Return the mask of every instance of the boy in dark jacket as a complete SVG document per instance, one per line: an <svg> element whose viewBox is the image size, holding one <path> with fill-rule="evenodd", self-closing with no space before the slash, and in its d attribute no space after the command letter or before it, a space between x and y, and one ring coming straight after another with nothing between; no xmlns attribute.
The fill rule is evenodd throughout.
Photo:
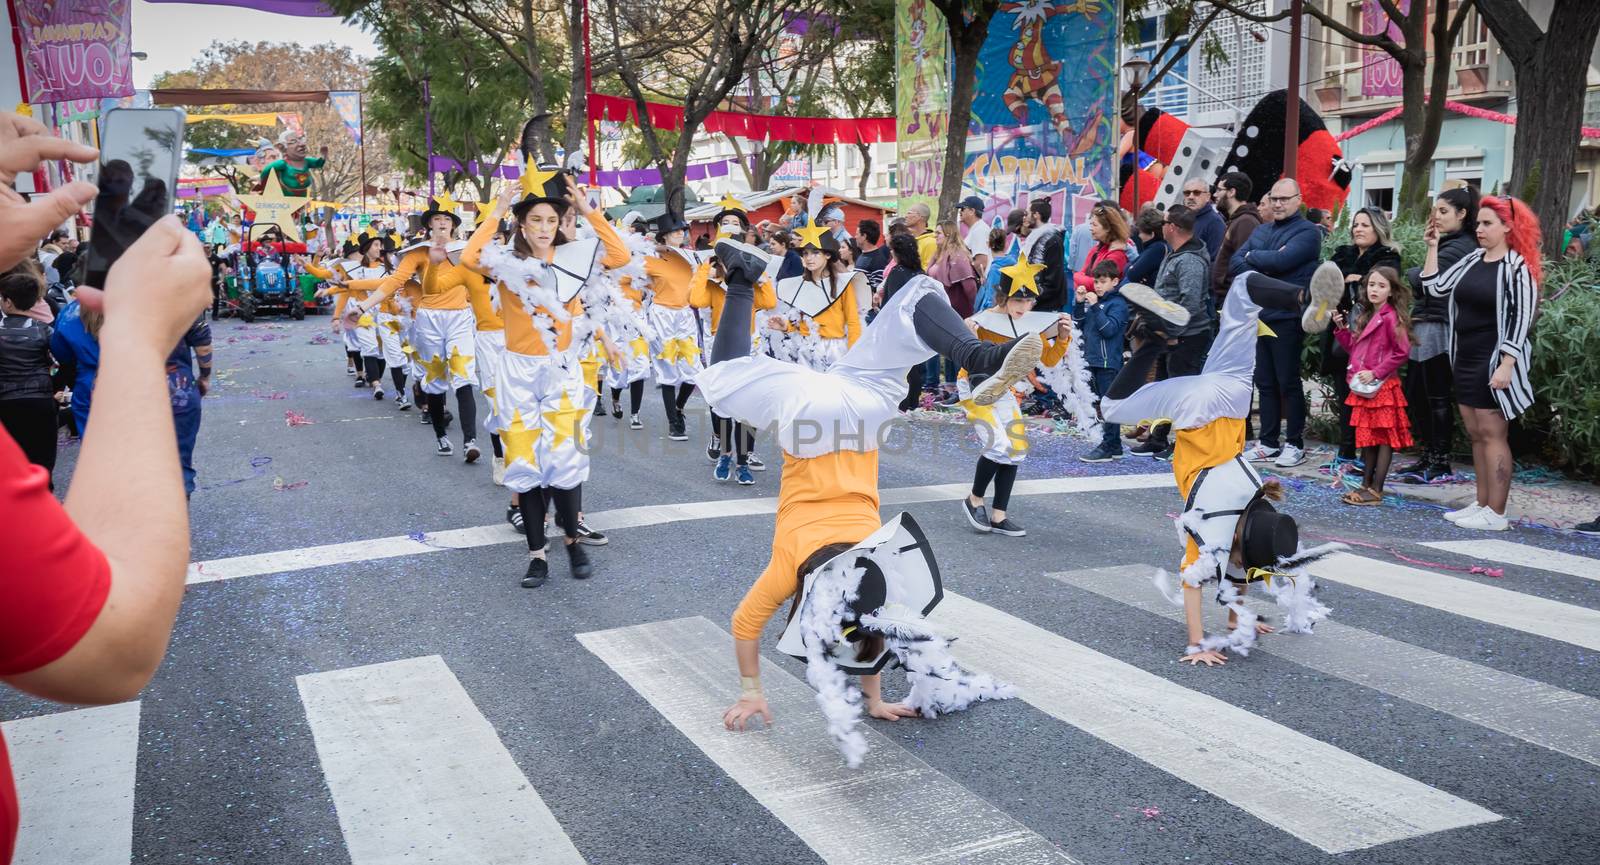
<svg viewBox="0 0 1600 865"><path fill-rule="evenodd" d="M1129 316L1129 307L1118 286L1119 278L1117 266L1113 261L1101 261L1090 272L1096 283L1092 292L1079 290L1076 319L1083 338L1085 363L1090 372L1093 392L1102 397L1123 365L1124 335ZM1081 461L1089 463L1109 462L1124 457L1119 424L1103 423L1102 442L1088 454L1080 456Z"/></svg>

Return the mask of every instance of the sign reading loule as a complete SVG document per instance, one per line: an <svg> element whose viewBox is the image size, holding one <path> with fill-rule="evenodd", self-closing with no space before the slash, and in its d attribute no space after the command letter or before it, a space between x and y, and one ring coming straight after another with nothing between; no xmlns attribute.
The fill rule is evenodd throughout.
<svg viewBox="0 0 1600 865"><path fill-rule="evenodd" d="M14 0L15 19L23 60L25 98L30 104L49 103L88 98L111 98L133 95L130 50L130 0Z"/></svg>

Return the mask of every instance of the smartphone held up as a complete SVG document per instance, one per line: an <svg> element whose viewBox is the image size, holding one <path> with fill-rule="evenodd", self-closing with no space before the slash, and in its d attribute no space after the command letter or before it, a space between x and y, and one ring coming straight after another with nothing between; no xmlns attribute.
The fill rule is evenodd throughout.
<svg viewBox="0 0 1600 865"><path fill-rule="evenodd" d="M155 222L173 211L181 156L186 115L179 109L136 109L118 108L107 111L100 121L100 158L96 179L98 191L94 204L91 237L79 284L104 288L107 272L119 257Z"/></svg>

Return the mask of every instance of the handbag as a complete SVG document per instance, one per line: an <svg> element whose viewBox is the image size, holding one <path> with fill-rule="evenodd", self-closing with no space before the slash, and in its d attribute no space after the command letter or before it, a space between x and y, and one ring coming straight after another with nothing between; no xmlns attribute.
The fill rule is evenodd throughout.
<svg viewBox="0 0 1600 865"><path fill-rule="evenodd" d="M1350 391L1364 398L1371 398L1380 390L1384 383L1385 379L1374 378L1371 382L1363 382L1358 378L1352 378L1349 382Z"/></svg>

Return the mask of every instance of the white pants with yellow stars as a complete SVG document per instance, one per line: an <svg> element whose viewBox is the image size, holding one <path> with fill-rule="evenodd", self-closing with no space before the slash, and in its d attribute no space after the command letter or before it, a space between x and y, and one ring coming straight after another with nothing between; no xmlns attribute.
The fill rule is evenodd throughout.
<svg viewBox="0 0 1600 865"><path fill-rule="evenodd" d="M375 358L383 357L376 328L376 321L374 316L371 312L362 314L354 327L346 327L350 340L354 342L354 350L358 351L361 356Z"/></svg>
<svg viewBox="0 0 1600 865"><path fill-rule="evenodd" d="M495 431L502 441L506 465L504 486L520 494L539 487L572 489L587 480L589 472L588 431L596 394L585 385L581 366L574 358L564 367L550 356L530 356L507 351L503 357L496 384L501 426Z"/></svg>
<svg viewBox="0 0 1600 865"><path fill-rule="evenodd" d="M506 349L505 334L503 330L490 331L478 330L475 337L476 353L474 359L478 387L488 400L489 410L484 420L484 428L490 432L496 432L502 424L498 414L499 401L498 380Z"/></svg>
<svg viewBox="0 0 1600 865"><path fill-rule="evenodd" d="M412 341L424 371L422 389L429 394L445 394L476 383L475 357L476 347L476 321L470 309L438 309L420 308L416 312Z"/></svg>
<svg viewBox="0 0 1600 865"><path fill-rule="evenodd" d="M983 449L981 456L999 465L1018 465L1026 458L1028 449L1027 430L1015 389L1009 390L987 408L974 405L970 399L970 386L964 377L958 384L958 392L962 399L961 405Z"/></svg>
<svg viewBox="0 0 1600 865"><path fill-rule="evenodd" d="M618 362L608 361L605 365L605 382L608 387L616 389L626 389L632 382L644 380L651 374L652 361L647 341L640 335L627 343L619 346L625 356Z"/></svg>
<svg viewBox="0 0 1600 865"><path fill-rule="evenodd" d="M656 383L662 386L693 382L696 375L703 367L698 339L698 325L692 307L674 308L651 306L648 318L662 345L653 363Z"/></svg>
<svg viewBox="0 0 1600 865"><path fill-rule="evenodd" d="M373 313L379 340L385 362L389 367L410 372L411 358L404 349L408 345L407 334L409 320L398 315L378 311Z"/></svg>

